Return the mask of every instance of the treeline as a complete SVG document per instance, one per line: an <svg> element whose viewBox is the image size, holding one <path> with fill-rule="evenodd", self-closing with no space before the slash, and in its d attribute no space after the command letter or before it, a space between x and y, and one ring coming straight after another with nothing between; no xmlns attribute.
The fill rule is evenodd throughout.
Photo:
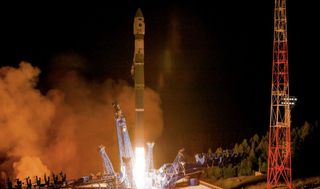
<svg viewBox="0 0 320 189"><path fill-rule="evenodd" d="M203 176L204 178L211 179L229 178L230 177L253 175L257 173L262 174L266 174L267 170L268 148L268 131L263 137L256 134L252 137L248 139L244 139L240 144L236 143L233 149L224 149L221 147L217 148L214 152L210 149L205 153L197 154L197 161L200 163L204 163L207 167ZM320 174L320 157L318 150L320 143L320 131L318 122L311 124L306 122L300 127L296 127L291 129L292 165L293 177L300 177Z"/></svg>

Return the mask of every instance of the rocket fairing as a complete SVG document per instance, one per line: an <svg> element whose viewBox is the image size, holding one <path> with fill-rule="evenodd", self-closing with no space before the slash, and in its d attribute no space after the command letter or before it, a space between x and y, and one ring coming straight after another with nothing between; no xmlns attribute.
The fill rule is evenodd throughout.
<svg viewBox="0 0 320 189"><path fill-rule="evenodd" d="M135 143L136 147L138 146L143 147L144 145L144 116L143 118L144 110L144 90L145 86L144 79L144 43L145 27L144 18L140 8L139 8L136 13L134 18L133 31L135 39L135 45L133 63L134 68L135 98L135 112L136 116L135 125Z"/></svg>

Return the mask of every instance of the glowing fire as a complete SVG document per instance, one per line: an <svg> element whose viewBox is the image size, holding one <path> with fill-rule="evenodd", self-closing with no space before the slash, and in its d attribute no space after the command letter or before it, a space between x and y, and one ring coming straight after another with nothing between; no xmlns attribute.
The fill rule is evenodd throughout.
<svg viewBox="0 0 320 189"><path fill-rule="evenodd" d="M137 188L139 189L143 189L145 184L145 151L144 147L136 147L135 152L135 160L134 175L135 183Z"/></svg>

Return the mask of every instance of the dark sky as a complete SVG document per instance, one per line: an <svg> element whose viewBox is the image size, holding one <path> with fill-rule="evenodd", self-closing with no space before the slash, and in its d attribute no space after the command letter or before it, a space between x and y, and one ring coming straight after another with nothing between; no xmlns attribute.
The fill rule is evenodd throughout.
<svg viewBox="0 0 320 189"><path fill-rule="evenodd" d="M1 66L17 66L21 60L25 60L42 70L39 87L43 92L48 89L46 78L51 68L52 59L62 53L74 53L83 57L87 62L83 71L86 78L96 81L106 78L121 79L126 80L133 85L130 73L133 55L134 37L132 31L134 13L138 7L142 8L146 24L145 49L145 71L146 85L160 93L164 115L164 130L162 138L158 139L159 144L174 143L177 148L183 145L173 139L190 140L190 136L195 136L193 140L204 140L203 148L221 146L229 147L232 143L239 142L245 137L250 137L255 133L266 133L269 124L272 54L273 24L273 0L221 1L127 1L115 4L108 1L101 3L89 1L85 3L59 3L55 1L36 4L19 3L1 6L0 15L1 33L0 37L1 55ZM319 15L313 2L303 3L295 1L288 1L288 22L290 89L290 94L298 97L298 102L292 113L293 126L299 126L306 120L313 122L320 119L319 107L320 103L318 67L319 29L316 29Z"/></svg>

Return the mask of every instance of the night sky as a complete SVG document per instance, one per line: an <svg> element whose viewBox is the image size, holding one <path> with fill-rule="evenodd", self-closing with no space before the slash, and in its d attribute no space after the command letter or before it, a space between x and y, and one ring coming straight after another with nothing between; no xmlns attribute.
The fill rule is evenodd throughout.
<svg viewBox="0 0 320 189"><path fill-rule="evenodd" d="M136 9L141 7L146 22L145 49L145 85L158 92L162 101L164 128L162 136L156 140L156 149L162 152L166 145L172 144L174 153L178 148L192 146L192 140L203 140L202 146L197 146L199 151L220 146L229 147L236 142L241 142L244 137L251 137L254 133L263 134L268 130L270 102L273 30L273 0L221 1L164 1L123 1L116 4L108 1L101 3L89 1L85 3L58 3L54 1L36 4L17 4L1 6L0 16L1 30L0 40L1 52L1 66L12 66L17 67L20 61L24 60L41 69L38 88L44 93L50 88L47 77L53 66L53 59L60 54L73 53L82 57L86 62L81 71L86 79L97 82L109 78L127 80L133 87L133 82L130 73L134 50L133 19ZM319 29L316 29L319 15L314 2L288 1L287 6L289 53L290 94L298 98L297 104L292 111L293 126L301 126L305 120L312 122L320 119L320 104L318 64ZM163 154L172 157L171 153Z"/></svg>

